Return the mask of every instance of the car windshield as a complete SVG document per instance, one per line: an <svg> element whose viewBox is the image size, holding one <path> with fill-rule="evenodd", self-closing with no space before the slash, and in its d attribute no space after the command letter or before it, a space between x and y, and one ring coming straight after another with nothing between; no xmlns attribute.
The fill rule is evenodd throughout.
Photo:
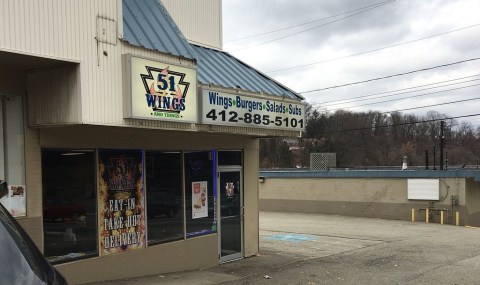
<svg viewBox="0 0 480 285"><path fill-rule="evenodd" d="M5 209L0 204L0 244L1 248L0 261L0 278L3 284L47 284L43 280L47 276L43 276L44 268L49 266L38 257L39 252L34 245L28 242L22 237L22 233L20 232L12 221Z"/></svg>

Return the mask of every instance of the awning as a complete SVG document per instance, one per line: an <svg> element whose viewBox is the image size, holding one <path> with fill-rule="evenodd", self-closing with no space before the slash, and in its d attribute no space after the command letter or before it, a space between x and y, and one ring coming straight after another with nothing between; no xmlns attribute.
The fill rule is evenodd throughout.
<svg viewBox="0 0 480 285"><path fill-rule="evenodd" d="M302 96L285 86L243 62L226 52L208 48L192 45L196 54L198 67L198 79L200 83L219 86L227 88L240 89L247 91L263 93L292 99L303 100Z"/></svg>
<svg viewBox="0 0 480 285"><path fill-rule="evenodd" d="M188 59L195 59L194 53L192 48L164 7L159 0L123 0L123 39L131 45L140 46L145 48L159 51Z"/></svg>

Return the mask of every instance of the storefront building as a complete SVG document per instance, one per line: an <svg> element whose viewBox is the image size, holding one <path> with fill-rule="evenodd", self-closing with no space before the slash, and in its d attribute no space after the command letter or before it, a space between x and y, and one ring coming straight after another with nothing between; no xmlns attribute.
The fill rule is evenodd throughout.
<svg viewBox="0 0 480 285"><path fill-rule="evenodd" d="M219 263L255 255L258 251L258 193L259 137L299 136L305 125L303 97L221 50L221 0L177 1L168 0L34 1L1 0L0 25L4 30L0 35L0 177L11 185L8 195L0 200L16 217L47 258L74 284L214 266Z"/></svg>

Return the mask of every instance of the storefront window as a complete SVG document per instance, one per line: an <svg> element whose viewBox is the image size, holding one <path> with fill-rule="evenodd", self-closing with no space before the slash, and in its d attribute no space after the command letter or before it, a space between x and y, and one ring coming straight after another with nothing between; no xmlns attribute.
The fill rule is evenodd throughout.
<svg viewBox="0 0 480 285"><path fill-rule="evenodd" d="M43 149L42 154L43 207L44 243L44 254L53 264L98 255L96 192L95 150L61 150Z"/></svg>
<svg viewBox="0 0 480 285"><path fill-rule="evenodd" d="M195 236L217 232L216 192L215 161L215 151L202 151L200 152L187 152L184 156L185 182L186 222L187 237Z"/></svg>
<svg viewBox="0 0 480 285"><path fill-rule="evenodd" d="M146 190L148 242L149 245L176 240L183 239L184 235L183 195L181 152L164 152L146 151Z"/></svg>

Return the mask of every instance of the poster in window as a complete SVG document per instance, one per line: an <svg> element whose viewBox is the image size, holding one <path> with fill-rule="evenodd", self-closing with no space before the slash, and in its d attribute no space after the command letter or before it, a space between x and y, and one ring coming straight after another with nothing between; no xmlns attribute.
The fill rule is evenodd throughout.
<svg viewBox="0 0 480 285"><path fill-rule="evenodd" d="M9 186L5 189L5 193L0 193L0 202L10 213L13 217L17 217L26 216L26 196L25 185L7 185Z"/></svg>
<svg viewBox="0 0 480 285"><path fill-rule="evenodd" d="M100 254L105 255L122 252L145 247L146 243L145 238L145 219L143 161L143 152L140 150L99 150L99 212Z"/></svg>
<svg viewBox="0 0 480 285"><path fill-rule="evenodd" d="M197 182L192 182L192 219L208 217L208 194L207 190L208 182L206 181L201 181Z"/></svg>

